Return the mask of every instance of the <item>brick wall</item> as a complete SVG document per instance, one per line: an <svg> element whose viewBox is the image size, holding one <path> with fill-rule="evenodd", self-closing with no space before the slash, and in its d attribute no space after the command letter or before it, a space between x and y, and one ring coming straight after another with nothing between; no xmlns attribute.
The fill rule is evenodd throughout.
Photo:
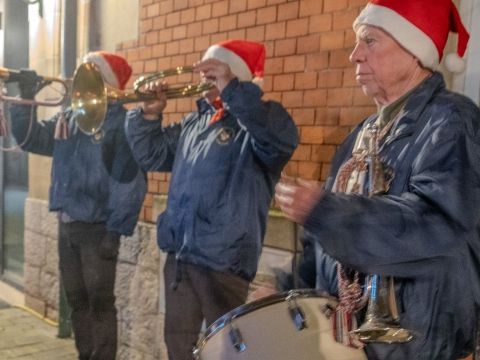
<svg viewBox="0 0 480 360"><path fill-rule="evenodd" d="M309 179L324 180L328 174L330 161L337 145L344 139L353 126L375 109L370 99L366 98L355 83L353 66L349 63L348 56L353 48L355 39L351 24L367 0L140 0L140 34L137 40L123 43L117 48L132 64L134 71L133 80L139 75L181 65L192 64L200 59L204 50L210 45L226 39L241 38L262 42L267 46L267 59L264 83L265 99L277 100L285 106L296 122L300 135L300 145L285 170L288 174ZM164 173L149 173L149 192L146 197L141 216L142 220L152 221L153 194L167 193L169 175ZM195 98L169 100L165 113L167 122L179 121L185 114L194 109ZM192 74L182 75L180 81L193 81ZM177 79L167 79L171 83Z"/></svg>

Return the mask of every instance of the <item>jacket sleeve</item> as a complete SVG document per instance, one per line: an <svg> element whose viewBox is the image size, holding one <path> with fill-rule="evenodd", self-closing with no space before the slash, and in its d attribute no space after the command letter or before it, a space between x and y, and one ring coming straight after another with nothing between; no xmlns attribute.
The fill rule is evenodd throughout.
<svg viewBox="0 0 480 360"><path fill-rule="evenodd" d="M53 119L41 122L37 122L37 110L35 106L23 105L12 105L10 108L11 127L13 136L24 151L27 151L41 155L52 156L54 145L54 138L55 126L58 116L54 117Z"/></svg>
<svg viewBox="0 0 480 360"><path fill-rule="evenodd" d="M117 120L119 125L114 132L114 136L103 147L103 159L109 175L109 189L108 210L109 216L107 222L107 230L117 232L124 235L131 235L135 228L147 189L147 183L146 174L140 169L133 156L127 142L125 134L124 121L122 117L122 120ZM120 113L125 117L125 112Z"/></svg>
<svg viewBox="0 0 480 360"><path fill-rule="evenodd" d="M480 204L480 176L479 172L480 156L480 143L475 131L466 130L464 123L479 124L479 113L475 110L474 115L455 113L447 116L448 120L437 126L424 143L411 166L411 173L406 191L398 196L390 195L369 197L326 192L306 221L305 228L314 233L324 250L343 264L366 273L375 273L403 277L412 277L424 275L441 265L451 256L464 256L468 252L469 242L478 220L478 204Z"/></svg>
<svg viewBox="0 0 480 360"><path fill-rule="evenodd" d="M298 134L296 126L289 114L279 103L270 101L266 102L261 100L263 94L260 88L256 85L250 82L240 82L236 79L233 79L222 92L221 97L227 110L238 119L239 123L252 137L252 144L254 152L258 159L267 167L272 170L280 171L290 158L298 144Z"/></svg>
<svg viewBox="0 0 480 360"><path fill-rule="evenodd" d="M135 159L144 171L171 171L173 164L176 148L181 130L181 125L177 124L166 127L162 127L161 121L148 121L143 119L142 112L138 107L127 112L126 132L128 144L132 150Z"/></svg>

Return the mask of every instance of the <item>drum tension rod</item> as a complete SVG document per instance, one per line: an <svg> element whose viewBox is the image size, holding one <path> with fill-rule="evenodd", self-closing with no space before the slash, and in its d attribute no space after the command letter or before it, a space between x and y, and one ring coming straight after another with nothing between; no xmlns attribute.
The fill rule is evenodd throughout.
<svg viewBox="0 0 480 360"><path fill-rule="evenodd" d="M298 331L300 331L308 327L306 320L304 311L301 308L297 303L296 298L297 294L295 292L291 292L287 298L289 314L293 321Z"/></svg>

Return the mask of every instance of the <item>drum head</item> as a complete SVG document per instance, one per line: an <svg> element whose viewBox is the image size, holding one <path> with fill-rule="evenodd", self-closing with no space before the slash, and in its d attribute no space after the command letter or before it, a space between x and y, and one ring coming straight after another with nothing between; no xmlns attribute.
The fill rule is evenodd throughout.
<svg viewBox="0 0 480 360"><path fill-rule="evenodd" d="M328 314L337 306L336 300L317 291L309 290L296 290L264 298L244 305L233 310L220 318L208 328L204 336L199 342L195 352L196 360L313 360L329 359L342 360L362 360L366 359L365 353L361 350L351 348L334 341L331 321ZM301 319L305 319L303 329Z"/></svg>

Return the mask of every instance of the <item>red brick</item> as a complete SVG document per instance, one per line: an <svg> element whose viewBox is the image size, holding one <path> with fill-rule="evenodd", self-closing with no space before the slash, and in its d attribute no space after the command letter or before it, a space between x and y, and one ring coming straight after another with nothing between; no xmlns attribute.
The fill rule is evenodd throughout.
<svg viewBox="0 0 480 360"><path fill-rule="evenodd" d="M233 1L230 1L229 13L233 13L242 12L246 10L247 10L247 0L237 0Z"/></svg>
<svg viewBox="0 0 480 360"><path fill-rule="evenodd" d="M286 37L296 37L306 35L308 34L308 27L309 23L307 18L302 19L292 20L287 21L287 24Z"/></svg>
<svg viewBox="0 0 480 360"><path fill-rule="evenodd" d="M344 46L344 34L345 34L343 30L339 30L341 31L333 31L326 33L322 33L320 39L320 48L322 51L329 50L338 49L342 49Z"/></svg>
<svg viewBox="0 0 480 360"><path fill-rule="evenodd" d="M283 4L278 6L278 12L277 19L278 21L294 19L298 17L299 13L299 6L298 2L293 2L291 3Z"/></svg>
<svg viewBox="0 0 480 360"><path fill-rule="evenodd" d="M349 88L340 88L336 89L328 89L327 92L327 100L328 106L347 106L352 105L353 95L353 89Z"/></svg>
<svg viewBox="0 0 480 360"><path fill-rule="evenodd" d="M188 0L175 0L173 4L174 8L175 11L182 10L188 8Z"/></svg>
<svg viewBox="0 0 480 360"><path fill-rule="evenodd" d="M172 0L168 0L170 1L164 1L160 3L160 14L168 14L173 12L173 5L174 1Z"/></svg>
<svg viewBox="0 0 480 360"><path fill-rule="evenodd" d="M324 131L323 127L313 126L302 126L301 129L300 135L301 143L304 144L322 144L324 141Z"/></svg>
<svg viewBox="0 0 480 360"><path fill-rule="evenodd" d="M186 39L180 40L180 53L183 54L190 53L194 51L194 39L190 38Z"/></svg>
<svg viewBox="0 0 480 360"><path fill-rule="evenodd" d="M341 50L336 50L330 51L329 67L334 68L347 68L352 66L352 65L349 60L349 56L351 52L349 49L339 49Z"/></svg>
<svg viewBox="0 0 480 360"><path fill-rule="evenodd" d="M172 41L166 44L166 54L167 56L171 55L175 55L179 53L180 49L180 42L178 41Z"/></svg>
<svg viewBox="0 0 480 360"><path fill-rule="evenodd" d="M281 104L281 99L282 93L280 92L272 92L270 91L264 95L264 99L267 100L280 102Z"/></svg>
<svg viewBox="0 0 480 360"><path fill-rule="evenodd" d="M148 183L148 188L147 186L148 192L152 192L154 193L158 191L158 181L154 180L149 180Z"/></svg>
<svg viewBox="0 0 480 360"><path fill-rule="evenodd" d="M311 35L304 36L298 38L298 44L297 53L299 54L303 54L318 53L320 49L320 35L318 34L313 34Z"/></svg>
<svg viewBox="0 0 480 360"><path fill-rule="evenodd" d="M356 39L356 35L353 30L354 29L348 29L345 31L344 46L344 47L350 49L350 51L353 51L354 46L355 48Z"/></svg>
<svg viewBox="0 0 480 360"><path fill-rule="evenodd" d="M309 71L320 70L324 69L328 67L329 60L329 56L328 52L319 52L321 53L313 54L308 54L306 58L306 70Z"/></svg>
<svg viewBox="0 0 480 360"><path fill-rule="evenodd" d="M315 162L331 162L331 161L336 150L336 146L334 145L312 145L311 148L311 157L308 159Z"/></svg>
<svg viewBox="0 0 480 360"><path fill-rule="evenodd" d="M343 75L343 71L340 69L327 69L319 72L318 83L318 87L321 88L333 88L331 87L340 88L342 85Z"/></svg>
<svg viewBox="0 0 480 360"><path fill-rule="evenodd" d="M349 7L363 7L367 4L368 0L349 0Z"/></svg>
<svg viewBox="0 0 480 360"><path fill-rule="evenodd" d="M266 0L248 0L247 5L247 7L249 10L264 7L266 6Z"/></svg>
<svg viewBox="0 0 480 360"><path fill-rule="evenodd" d="M167 194L169 189L169 182L161 182L159 183L158 192L160 194Z"/></svg>
<svg viewBox="0 0 480 360"><path fill-rule="evenodd" d="M239 13L238 16L238 27L245 27L254 26L256 22L256 16L257 12L255 11L247 11L249 12Z"/></svg>
<svg viewBox="0 0 480 360"><path fill-rule="evenodd" d="M297 177L298 175L298 161L289 161L285 166L283 170L282 169L282 174L293 177Z"/></svg>
<svg viewBox="0 0 480 360"><path fill-rule="evenodd" d="M296 39L282 39L284 40L279 40L275 41L274 50L274 55L275 57L279 57L288 55L292 55L296 53Z"/></svg>
<svg viewBox="0 0 480 360"><path fill-rule="evenodd" d="M285 75L275 75L273 79L273 89L276 91L282 91L293 90L294 86L294 75L290 74L291 75L287 75L283 74Z"/></svg>
<svg viewBox="0 0 480 360"><path fill-rule="evenodd" d="M167 28L169 29L164 29L159 31L158 34L158 42L154 42L156 43L160 42L165 43L172 41L173 37L173 29L171 28Z"/></svg>
<svg viewBox="0 0 480 360"><path fill-rule="evenodd" d="M325 13L330 12L342 10L348 8L348 0L324 0L324 6L323 10Z"/></svg>
<svg viewBox="0 0 480 360"><path fill-rule="evenodd" d="M165 181L167 178L165 173L163 172L152 172L148 174L150 174L152 179L160 181Z"/></svg>
<svg viewBox="0 0 480 360"><path fill-rule="evenodd" d="M298 55L294 56L289 56L284 58L284 72L286 73L299 72L303 72L305 68L305 56L303 55Z"/></svg>
<svg viewBox="0 0 480 360"><path fill-rule="evenodd" d="M142 33L146 33L152 30L153 30L153 19L151 18L150 18L140 21L140 32Z"/></svg>
<svg viewBox="0 0 480 360"><path fill-rule="evenodd" d="M212 5L212 17L218 17L223 16L228 14L229 0L224 0L226 1L215 1Z"/></svg>
<svg viewBox="0 0 480 360"><path fill-rule="evenodd" d="M265 40L265 28L262 24L262 26L258 26L249 28L246 29L246 38L253 41L262 42Z"/></svg>
<svg viewBox="0 0 480 360"><path fill-rule="evenodd" d="M183 24L191 23L191 22L195 21L195 9L191 8L185 10L180 13L180 23Z"/></svg>
<svg viewBox="0 0 480 360"><path fill-rule="evenodd" d="M298 163L298 177L302 178L306 180L316 180L320 178L321 172L321 164L320 164L313 162L301 161L299 162Z"/></svg>
<svg viewBox="0 0 480 360"><path fill-rule="evenodd" d="M160 16L156 16L158 17L153 18L153 29L158 30L162 29L165 27L166 21L166 16L162 15Z"/></svg>
<svg viewBox="0 0 480 360"><path fill-rule="evenodd" d="M268 58L266 59L265 68L265 74L278 74L283 72L283 58L275 57L273 58Z"/></svg>
<svg viewBox="0 0 480 360"><path fill-rule="evenodd" d="M145 37L146 45L148 45L157 44L158 42L159 32L155 31L153 32L147 33Z"/></svg>
<svg viewBox="0 0 480 360"><path fill-rule="evenodd" d="M287 108L297 108L302 106L303 91L286 91L282 93L282 102L281 100L282 105L286 107Z"/></svg>
<svg viewBox="0 0 480 360"><path fill-rule="evenodd" d="M304 145L300 144L296 149L294 152L292 156L292 160L303 161L301 160L306 161L310 160L311 152L311 145Z"/></svg>
<svg viewBox="0 0 480 360"><path fill-rule="evenodd" d="M227 33L221 32L223 33L213 34L210 37L210 44L214 44L218 43L222 41L228 40L228 38Z"/></svg>
<svg viewBox="0 0 480 360"><path fill-rule="evenodd" d="M147 193L145 196L143 204L143 206L152 207L153 203L153 195Z"/></svg>
<svg viewBox="0 0 480 360"><path fill-rule="evenodd" d="M304 101L303 106L312 107L321 107L326 105L327 101L327 91L324 89L314 89L312 90L305 90L304 97Z"/></svg>
<svg viewBox="0 0 480 360"><path fill-rule="evenodd" d="M187 26L183 25L184 26L177 26L173 28L172 38L175 40L182 39L186 37L187 35ZM191 40L193 41L192 38Z"/></svg>
<svg viewBox="0 0 480 360"><path fill-rule="evenodd" d="M348 134L349 132L349 128L347 127L331 126L325 126L324 128L323 126L324 140L324 144L330 144L337 145L342 143Z"/></svg>
<svg viewBox="0 0 480 360"><path fill-rule="evenodd" d="M191 23L193 24L188 24L187 29L187 37L193 37L196 41L196 37L198 37L202 30L202 24L200 23Z"/></svg>
<svg viewBox="0 0 480 360"><path fill-rule="evenodd" d="M266 40L270 40L281 39L285 38L286 30L286 23L284 22L276 22L278 23L268 24L266 27L266 37L265 35Z"/></svg>
<svg viewBox="0 0 480 360"><path fill-rule="evenodd" d="M212 8L211 4L209 4L198 7L196 10L195 20L198 21L209 19L211 16Z"/></svg>
<svg viewBox="0 0 480 360"><path fill-rule="evenodd" d="M257 25L272 23L276 21L277 19L277 8L274 6L270 6L272 7L262 8L257 10L257 15L256 17L257 21Z"/></svg>
<svg viewBox="0 0 480 360"><path fill-rule="evenodd" d="M219 31L219 19L213 19L209 20L206 20L202 22L202 34L211 34L215 33Z"/></svg>
<svg viewBox="0 0 480 360"><path fill-rule="evenodd" d="M303 73L299 73L295 74L295 89L315 89L317 86L317 73L315 72L301 72Z"/></svg>
<svg viewBox="0 0 480 360"><path fill-rule="evenodd" d="M180 24L180 12L173 12L175 13L171 13L167 14L166 19L166 26L169 27L175 26Z"/></svg>
<svg viewBox="0 0 480 360"><path fill-rule="evenodd" d="M228 38L233 39L242 39L246 38L246 33L245 29L238 29L240 30L229 31L228 34Z"/></svg>
<svg viewBox="0 0 480 360"><path fill-rule="evenodd" d="M335 12L333 15L333 29L335 30L352 29L352 25L358 14L358 13L357 9L352 9L348 10L339 12Z"/></svg>
<svg viewBox="0 0 480 360"><path fill-rule="evenodd" d="M146 12L147 12L146 15L148 18L151 18L159 15L160 13L160 8L159 4L153 4L148 6L147 5Z"/></svg>
<svg viewBox="0 0 480 360"><path fill-rule="evenodd" d="M315 120L315 110L310 108L301 108L299 109L293 109L292 113L292 117L297 125L313 125Z"/></svg>
<svg viewBox="0 0 480 360"><path fill-rule="evenodd" d="M316 14L320 14L323 12L322 5L323 0L302 0L300 3L300 17L305 17Z"/></svg>
<svg viewBox="0 0 480 360"><path fill-rule="evenodd" d="M322 107L316 109L315 125L323 125L336 126L339 124L340 120L340 108L336 107Z"/></svg>
<svg viewBox="0 0 480 360"><path fill-rule="evenodd" d="M233 30L237 28L237 15L232 15L228 16L222 17L219 19L219 31L224 31Z"/></svg>
<svg viewBox="0 0 480 360"><path fill-rule="evenodd" d="M141 51L139 53L139 59L142 60L147 60L152 58L152 47L142 47Z"/></svg>

